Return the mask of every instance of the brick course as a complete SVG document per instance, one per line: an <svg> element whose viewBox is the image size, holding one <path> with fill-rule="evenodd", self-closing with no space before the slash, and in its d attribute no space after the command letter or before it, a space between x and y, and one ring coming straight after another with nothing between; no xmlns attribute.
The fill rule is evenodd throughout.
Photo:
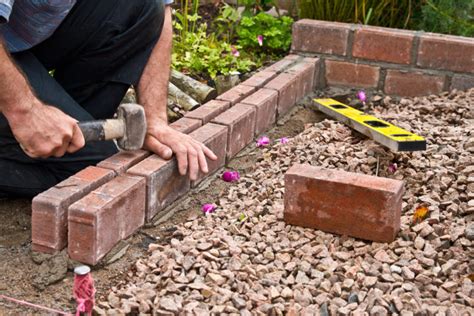
<svg viewBox="0 0 474 316"><path fill-rule="evenodd" d="M257 89L254 87L248 86L240 84L239 84L217 97L217 100L227 101L231 103L229 104L232 106L236 104L246 97L253 93Z"/></svg>
<svg viewBox="0 0 474 316"><path fill-rule="evenodd" d="M422 73L404 72L393 70L388 70L385 81L385 87L384 89L385 93L392 95L407 96L417 96L433 94L437 94L443 91L445 76L430 75Z"/></svg>
<svg viewBox="0 0 474 316"><path fill-rule="evenodd" d="M243 85L255 87L257 88L257 89L262 87L277 75L277 73L273 71L264 70L258 72L248 79L241 84Z"/></svg>
<svg viewBox="0 0 474 316"><path fill-rule="evenodd" d="M170 124L171 127L185 134L188 134L194 130L200 127L202 124L201 120L184 117L183 117Z"/></svg>
<svg viewBox="0 0 474 316"><path fill-rule="evenodd" d="M95 190L69 207L69 216L68 253L71 259L87 264L94 265L114 247L119 241L128 237L144 224L145 212L145 179L137 177L132 177L125 175L121 175Z"/></svg>
<svg viewBox="0 0 474 316"><path fill-rule="evenodd" d="M35 197L32 202L32 250L51 254L61 250L67 245L67 212L69 206L86 195L90 192L113 178L116 174L111 170L91 166L84 169L53 187Z"/></svg>
<svg viewBox="0 0 474 316"><path fill-rule="evenodd" d="M297 75L288 73L282 73L265 85L265 88L274 90L278 91L278 98L277 117L279 118L286 114L296 102L297 86Z"/></svg>
<svg viewBox="0 0 474 316"><path fill-rule="evenodd" d="M296 90L295 101L297 102L303 98L303 97L312 92L314 84L314 80L315 68L316 64L312 62L306 62L302 61L294 65L285 71L286 73L293 74L297 76L296 83Z"/></svg>
<svg viewBox="0 0 474 316"><path fill-rule="evenodd" d="M239 103L213 119L212 122L218 124L223 125L228 127L228 138L227 147L226 162L230 161L234 156L253 140L255 133L255 126L256 110L254 106Z"/></svg>
<svg viewBox="0 0 474 316"><path fill-rule="evenodd" d="M336 170L330 170L309 165L296 164L289 169L285 175L284 218L285 222L289 224L318 229L328 232L345 235L380 242L390 242L394 240L400 228L400 221L402 201L402 197L404 190L402 181Z"/></svg>
<svg viewBox="0 0 474 316"><path fill-rule="evenodd" d="M378 84L379 79L380 67L372 66L361 64L355 64L350 62L346 62L330 60L326 60L326 80L327 84L366 88L376 88Z"/></svg>
<svg viewBox="0 0 474 316"><path fill-rule="evenodd" d="M414 39L414 32L404 32L399 30L386 28L364 27L355 31L355 35L352 53L353 57L354 57L378 61L382 61L401 64L410 64L411 60L411 51Z"/></svg>

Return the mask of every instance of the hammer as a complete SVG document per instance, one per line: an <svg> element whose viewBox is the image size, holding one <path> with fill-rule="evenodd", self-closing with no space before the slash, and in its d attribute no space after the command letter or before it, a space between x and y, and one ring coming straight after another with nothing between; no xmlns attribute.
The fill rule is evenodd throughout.
<svg viewBox="0 0 474 316"><path fill-rule="evenodd" d="M137 104L129 103L131 104L122 104L118 107L117 114L117 118L112 119L80 122L78 124L84 136L86 142L91 141L100 141L116 139L119 148L126 151L140 149L143 145L146 133L146 121L143 107Z"/></svg>

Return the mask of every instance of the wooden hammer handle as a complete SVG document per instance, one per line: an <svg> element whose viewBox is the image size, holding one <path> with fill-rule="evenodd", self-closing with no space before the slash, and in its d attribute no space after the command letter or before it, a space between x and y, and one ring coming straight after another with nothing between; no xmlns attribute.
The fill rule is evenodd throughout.
<svg viewBox="0 0 474 316"><path fill-rule="evenodd" d="M123 120L115 119L110 119L108 120L99 120L93 121L79 122L78 124L84 136L86 142L91 141L99 141L115 139L122 138L125 134L125 125Z"/></svg>

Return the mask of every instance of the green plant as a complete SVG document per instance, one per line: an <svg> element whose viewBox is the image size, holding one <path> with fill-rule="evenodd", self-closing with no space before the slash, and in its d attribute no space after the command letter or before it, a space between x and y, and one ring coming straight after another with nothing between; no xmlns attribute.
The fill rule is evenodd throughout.
<svg viewBox="0 0 474 316"><path fill-rule="evenodd" d="M238 11L234 8L228 4L224 3L220 10L219 16L213 21L217 32L217 37L222 40L229 42L233 41L235 37L235 30L238 23L240 19L240 15Z"/></svg>
<svg viewBox="0 0 474 316"><path fill-rule="evenodd" d="M415 5L416 0L334 0L330 1L324 0L298 0L297 4L298 8L298 14L300 18L306 18L331 21L335 21L353 23L361 23L380 26L405 28L409 25Z"/></svg>
<svg viewBox="0 0 474 316"><path fill-rule="evenodd" d="M276 53L283 53L287 52L291 44L291 28L293 21L292 17L282 16L277 18L263 12L262 12L252 17L242 17L239 26L237 27L238 43L240 45L245 49L249 48L257 52ZM259 36L261 36L261 43L259 43Z"/></svg>
<svg viewBox="0 0 474 316"><path fill-rule="evenodd" d="M415 28L425 30L425 31L449 34L467 36L474 36L474 2L471 0L424 0L419 14L415 19L414 24Z"/></svg>
<svg viewBox="0 0 474 316"><path fill-rule="evenodd" d="M274 7L274 0L238 0L238 4L245 7L242 13L242 16L246 16L249 17L254 15L260 12L269 10L273 5Z"/></svg>
<svg viewBox="0 0 474 316"><path fill-rule="evenodd" d="M255 64L254 62L245 56L237 56L236 52L240 49L240 46L233 46L227 42L218 40L215 34L207 34L207 24L201 23L193 32L177 33L174 36L173 45L172 64L173 68L187 73L197 78L214 79L218 74L227 75L234 73L249 71ZM179 19L173 23L176 29L183 28Z"/></svg>

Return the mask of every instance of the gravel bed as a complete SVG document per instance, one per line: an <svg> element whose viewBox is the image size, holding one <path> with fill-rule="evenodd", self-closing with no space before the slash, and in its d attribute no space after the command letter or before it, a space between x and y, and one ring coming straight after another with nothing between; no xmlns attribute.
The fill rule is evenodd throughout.
<svg viewBox="0 0 474 316"><path fill-rule="evenodd" d="M125 284L112 290L105 301L98 302L96 310L99 314L130 313L153 313L157 315L201 315L218 314L251 315L383 315L396 313L406 315L474 315L473 284L474 264L472 246L474 238L474 108L474 88L466 92L453 92L440 95L395 101L387 97L374 96L370 102L371 112L377 116L426 137L429 149L421 152L395 154L337 122L329 120L307 126L304 131L283 145L275 141L272 146L257 150L255 171L245 175L225 192L218 201L207 201L218 206L214 214L193 215L184 223L177 226L170 243L150 244L148 256L136 261L136 270L129 273ZM303 163L404 180L406 185L401 222L401 230L396 240L389 244L375 243L284 224L283 219L284 174L293 163ZM414 210L423 203L429 210L428 217L414 224Z"/></svg>

